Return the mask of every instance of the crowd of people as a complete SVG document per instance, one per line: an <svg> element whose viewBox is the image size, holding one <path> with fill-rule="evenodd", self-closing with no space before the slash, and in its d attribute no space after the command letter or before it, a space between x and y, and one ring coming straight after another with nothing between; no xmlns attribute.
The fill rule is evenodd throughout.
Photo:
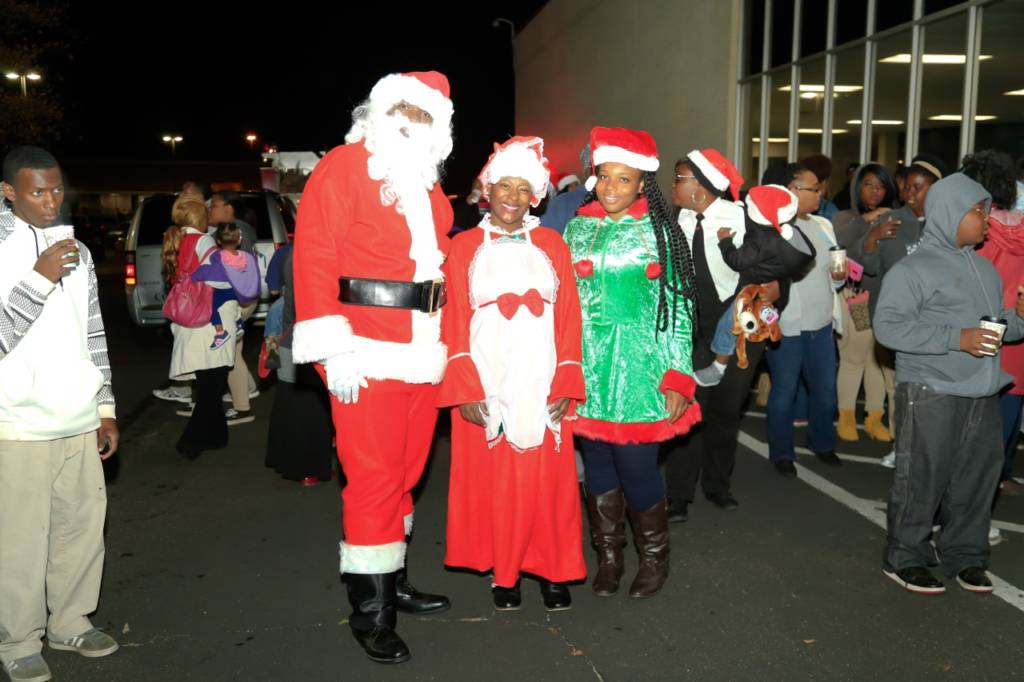
<svg viewBox="0 0 1024 682"><path fill-rule="evenodd" d="M236 197L190 184L174 203L163 258L174 341L169 376L183 382L166 389L193 401L177 450L189 459L227 444L229 416L221 399L229 394L237 414L248 414L249 376L241 351L245 322L255 311L261 274L278 299L267 317L260 367L278 372L265 463L286 478L309 484L330 479L335 452L344 478L340 571L352 609L348 626L370 659L386 664L409 660L410 650L398 633L398 612L425 614L449 609L449 598L415 589L409 571L415 489L427 462L440 407L451 410L451 460L445 564L488 575L495 609L520 609L522 579L536 580L548 611L571 609L570 584L587 579L582 518L597 560L590 589L605 599L621 591L629 526L640 562L625 592L634 599L655 596L669 578L670 523L687 520L698 482L706 499L725 512L739 508L731 484L743 410L763 358L770 380L767 411L770 466L782 477L796 478L795 421L807 419L807 446L824 465L841 466L835 443L859 439L856 404L864 391L863 434L894 446L883 573L913 593L943 592L934 565L969 592L989 592L990 519L996 495L1021 493L1013 469L1024 391L1024 257L1019 164L995 150L971 154L951 173L942 160L922 153L896 174L878 163L856 164L843 196L829 197L830 160L822 155L770 166L758 183L748 181L718 149L693 149L674 162L671 192L663 196L656 179L662 160L656 141L643 130L595 126L581 155L583 178L553 182L542 138L521 135L496 144L474 184L473 201L450 204L438 182L451 146L452 103L447 78L435 71L384 76L355 110L346 142L323 157L305 187L292 244L278 250L265 274L251 255L255 238ZM59 230L63 183L56 159L40 149L18 147L4 160L0 248L0 531L19 541L0 543L0 657L11 680L49 680L40 643L94 657L114 652L118 643L87 622L98 596L105 505L99 461L119 447L110 376L89 251ZM45 378L56 372L80 377L75 395L56 395ZM42 518L55 519L50 541L33 531ZM668 441L678 442L661 475L659 456ZM25 363L34 368L36 383L20 387Z"/></svg>

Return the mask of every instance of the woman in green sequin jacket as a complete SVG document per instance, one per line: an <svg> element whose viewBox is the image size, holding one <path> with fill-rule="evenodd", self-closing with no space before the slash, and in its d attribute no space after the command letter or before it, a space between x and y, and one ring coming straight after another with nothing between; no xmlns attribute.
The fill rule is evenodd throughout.
<svg viewBox="0 0 1024 682"><path fill-rule="evenodd" d="M596 174L586 182L590 192L565 231L576 273L583 318L583 366L588 401L578 406L576 430L586 467L591 540L600 561L592 588L601 597L616 593L622 576L627 508L640 558L640 570L630 588L630 597L647 597L659 591L668 575L668 537L664 484L657 466L659 443L686 432L700 420L700 408L693 401L695 385L692 375L691 354L696 302L693 269L685 237L671 216L654 178L658 163L655 141L645 131L595 127L590 134Z"/></svg>

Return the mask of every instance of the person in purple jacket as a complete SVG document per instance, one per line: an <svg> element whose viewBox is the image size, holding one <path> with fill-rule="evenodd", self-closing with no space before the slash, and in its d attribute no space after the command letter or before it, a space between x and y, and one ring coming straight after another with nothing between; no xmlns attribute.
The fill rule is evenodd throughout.
<svg viewBox="0 0 1024 682"><path fill-rule="evenodd" d="M229 222L219 226L213 236L220 247L210 257L208 262L198 267L192 275L193 281L204 282L213 289L213 299L210 323L214 326L216 333L210 349L220 348L230 337L229 332L224 329L219 310L226 301L235 300L244 305L258 297L260 285L259 270L257 262L251 253L241 250L242 234L237 223ZM239 320L236 333L241 334L244 328Z"/></svg>

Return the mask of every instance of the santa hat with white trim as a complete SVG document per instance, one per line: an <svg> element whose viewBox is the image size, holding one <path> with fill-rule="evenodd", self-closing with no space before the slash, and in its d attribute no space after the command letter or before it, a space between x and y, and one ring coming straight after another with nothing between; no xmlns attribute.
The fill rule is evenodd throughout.
<svg viewBox="0 0 1024 682"><path fill-rule="evenodd" d="M533 136L514 136L501 145L495 144L494 150L479 175L479 179L484 189L484 196L489 198L489 186L504 177L522 178L528 181L532 191L531 206L536 207L547 193L550 173L547 160L543 154L543 139Z"/></svg>
<svg viewBox="0 0 1024 682"><path fill-rule="evenodd" d="M381 78L374 86L369 96L370 102L387 108L402 101L407 102L429 113L433 119L435 125L445 130L450 124L453 110L448 79L442 73L435 71L390 74Z"/></svg>
<svg viewBox="0 0 1024 682"><path fill-rule="evenodd" d="M751 188L747 194L746 203L747 216L756 224L774 227L785 239L789 239L792 233L791 221L797 216L798 198L786 188L779 185L762 185Z"/></svg>
<svg viewBox="0 0 1024 682"><path fill-rule="evenodd" d="M717 191L721 196L731 196L732 201L738 201L739 193L744 181L743 177L731 162L715 149L711 148L701 150L692 150L686 157L692 165L693 169Z"/></svg>
<svg viewBox="0 0 1024 682"><path fill-rule="evenodd" d="M602 164L608 162L617 162L642 171L656 172L660 164L656 144L652 136L644 131L621 128L595 127L590 132L590 142L592 158L592 166L595 170ZM592 175L586 181L585 186L588 191L592 191L597 181L596 176Z"/></svg>
<svg viewBox="0 0 1024 682"><path fill-rule="evenodd" d="M571 173L562 176L558 181L556 187L557 191L561 192L569 185L573 183L579 183L580 181L577 175Z"/></svg>

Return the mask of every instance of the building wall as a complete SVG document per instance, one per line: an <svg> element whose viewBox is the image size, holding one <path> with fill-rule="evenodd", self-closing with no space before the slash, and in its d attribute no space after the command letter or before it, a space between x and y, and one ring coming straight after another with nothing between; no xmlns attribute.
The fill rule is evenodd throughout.
<svg viewBox="0 0 1024 682"><path fill-rule="evenodd" d="M627 3L604 0L551 0L513 40L516 81L516 134L536 134L546 139L546 151L560 173L579 172L578 153L593 125L622 126L647 130L656 138L662 163L658 181L666 189L673 175L673 161L695 147L716 147L732 157L741 0L637 0Z"/></svg>

